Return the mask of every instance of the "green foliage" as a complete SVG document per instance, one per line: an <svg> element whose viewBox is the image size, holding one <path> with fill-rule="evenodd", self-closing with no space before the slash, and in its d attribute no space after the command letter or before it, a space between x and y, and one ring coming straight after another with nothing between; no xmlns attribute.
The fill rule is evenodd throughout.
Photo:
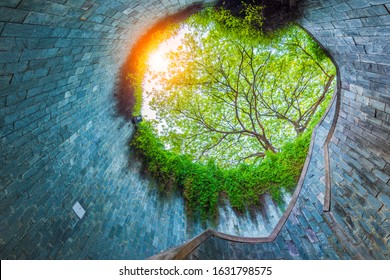
<svg viewBox="0 0 390 280"><path fill-rule="evenodd" d="M268 192L277 201L281 200L282 189L290 191L295 187L305 161L313 128L325 110L331 97L328 93L335 74L335 68L323 51L302 29L292 25L267 37L262 34L262 7L246 5L240 17L233 17L229 11L207 9L186 21L187 32L178 51L170 53L170 73L151 73L158 85L149 93L153 98L151 106L157 113L159 120L140 122L130 144L143 160L146 168L159 182L161 187L168 192L172 186L178 186L182 189L188 208L193 213L199 213L202 218L217 215L218 200L226 197L234 209L242 212L248 207L258 205L260 196ZM136 88L137 102L136 113L141 111L142 92L140 76L132 76L132 81ZM163 129L158 131L156 123L162 119ZM144 64L141 68L143 75L146 69Z"/></svg>
<svg viewBox="0 0 390 280"><path fill-rule="evenodd" d="M199 161L216 160L220 165L229 166L241 163L255 163L268 151L278 152L285 143L291 141L305 131L316 111L327 106L325 102L335 73L334 66L314 40L301 29L293 25L274 33L271 37L265 39L260 33L254 36L257 40L245 36L246 28L253 31L253 20L260 11L252 11L247 5L249 19L233 17L229 11L207 9L202 13L192 17L186 22L188 30L183 40L180 50L170 53L171 64L168 72L154 73L154 81L157 86L147 93L152 97L151 107L156 111L159 121L166 123L165 129L159 131L159 135L164 143L168 144L172 151L189 154Z"/></svg>
<svg viewBox="0 0 390 280"><path fill-rule="evenodd" d="M254 165L241 164L232 168L221 168L215 162L211 160L204 164L192 161L191 156L175 153L166 149L149 122L145 121L140 123L132 141L131 145L143 160L147 169L159 182L162 187L167 191L174 185L181 187L189 209L194 213L199 213L203 218L216 215L218 202L221 197L227 197L233 208L239 211L243 211L248 207L258 205L260 196L265 193L270 193L275 200L279 200L282 188L289 190L293 189L300 175L307 153L310 141L310 130L304 133L292 142L286 143L278 154L269 153L260 164Z"/></svg>
<svg viewBox="0 0 390 280"><path fill-rule="evenodd" d="M223 8L213 9L205 9L201 12L191 17L188 22L197 28L201 26L204 28L210 28L210 22L212 22L212 26L216 31L216 32L228 38L244 38L247 40L258 40L264 37L262 32L263 20L263 7L249 3L243 2L243 8L240 12L240 16L233 16L230 11Z"/></svg>
<svg viewBox="0 0 390 280"><path fill-rule="evenodd" d="M133 93L136 101L133 108L132 109L132 114L133 116L137 116L141 115L142 105L143 96L142 79L142 75L138 74L128 74L126 78L133 88Z"/></svg>
<svg viewBox="0 0 390 280"><path fill-rule="evenodd" d="M220 186L221 170L212 162L205 164L194 163L188 156L175 153L165 149L163 144L157 136L155 131L149 122L145 121L139 124L136 132L131 142L131 146L135 148L137 153L142 157L146 165L147 169L153 176L159 180L160 185L168 191L173 185L177 185L183 188L185 197L188 203L189 208L200 213L204 217L207 215L215 215L216 206L218 201L218 197Z"/></svg>

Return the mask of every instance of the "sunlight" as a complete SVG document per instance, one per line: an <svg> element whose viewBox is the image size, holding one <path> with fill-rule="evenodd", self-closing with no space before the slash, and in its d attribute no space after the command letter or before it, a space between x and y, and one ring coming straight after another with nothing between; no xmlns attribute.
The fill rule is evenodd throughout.
<svg viewBox="0 0 390 280"><path fill-rule="evenodd" d="M148 70L145 74L142 85L144 92L150 92L154 89L161 90L162 86L156 82L153 78L153 74L160 72L168 72L170 62L169 53L173 51L177 51L181 45L183 39L185 34L188 33L188 29L184 26L176 35L168 39L159 45L157 49L149 55L149 59L147 60L147 64ZM152 96L145 94L143 98L142 110L142 114L145 119L150 120L155 120L157 116L155 111L150 107Z"/></svg>
<svg viewBox="0 0 390 280"><path fill-rule="evenodd" d="M167 52L164 48L160 47L158 50L151 54L149 59L148 62L149 70L153 72L166 72L168 68L169 63L169 59L167 57Z"/></svg>
<svg viewBox="0 0 390 280"><path fill-rule="evenodd" d="M161 43L155 51L150 54L148 61L148 67L149 71L154 72L164 72L168 71L168 67L170 62L170 60L168 56L169 52L173 51L177 51L182 42L181 41L184 37L185 34L189 32L187 27L182 27L180 31L174 36Z"/></svg>

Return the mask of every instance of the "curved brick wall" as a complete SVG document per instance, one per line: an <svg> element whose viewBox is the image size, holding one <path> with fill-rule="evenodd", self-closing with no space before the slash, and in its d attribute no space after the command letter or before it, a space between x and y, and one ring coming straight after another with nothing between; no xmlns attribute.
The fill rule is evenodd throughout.
<svg viewBox="0 0 390 280"><path fill-rule="evenodd" d="M180 200L167 197L173 209L161 202L157 193L139 173L139 166L129 158L128 142L133 129L122 115L118 115L115 94L117 90L119 73L134 42L158 19L185 8L198 1L181 0L133 1L127 0L0 0L0 124L1 128L0 235L0 258L54 258L93 259L144 258L186 241L189 237ZM311 159L318 171L308 172L303 191L296 207L274 243L248 245L228 242L216 237L210 238L189 258L389 258L390 174L389 138L390 104L389 90L390 84L390 1L376 0L335 0L331 1L307 0L300 23L320 41L333 57L339 66L341 82L340 112L335 133L330 146L332 190L331 212L325 213L320 211L323 194L323 164L320 156ZM79 220L71 208L77 200L87 211L83 219ZM179 221L184 227L169 227L172 220ZM316 145L314 154L321 154L322 146Z"/></svg>
<svg viewBox="0 0 390 280"><path fill-rule="evenodd" d="M329 146L332 193L330 212L323 212L324 178L324 168L322 156L321 133L324 124L318 129L314 150L306 177L298 200L284 226L273 242L250 244L234 243L212 235L187 258L193 259L202 258L226 259L230 258L271 259L390 259L390 253L390 125L390 40L390 1L376 0L351 0L319 1L306 1L303 10L303 16L299 21L329 52L339 67L340 89L340 111L335 131Z"/></svg>

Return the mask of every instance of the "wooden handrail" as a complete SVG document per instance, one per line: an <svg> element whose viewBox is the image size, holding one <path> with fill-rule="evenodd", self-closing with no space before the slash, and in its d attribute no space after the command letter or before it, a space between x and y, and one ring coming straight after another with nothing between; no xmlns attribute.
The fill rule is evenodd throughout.
<svg viewBox="0 0 390 280"><path fill-rule="evenodd" d="M334 120L338 116L339 106L339 92L340 88L339 79L338 79L336 91L326 111L321 119L314 129L312 135L309 149L301 175L296 188L287 208L269 236L265 237L245 237L235 236L219 232L212 229L208 229L199 235L184 244L157 255L153 256L148 259L173 259L175 260L184 259L189 256L192 252L207 240L214 236L229 241L243 243L265 243L274 241L280 232L287 220L296 204L304 182L313 151L314 142L318 128L323 122L328 115L331 107L336 105L334 118L331 127L326 139L330 142L330 140L333 135L337 121ZM325 198L330 199L327 195L327 192L330 192L330 180L328 185L325 186ZM325 172L329 172L329 157L325 162ZM329 153L327 148L324 144L324 156L328 157ZM324 174L327 176L330 178L330 174ZM325 207L325 199L324 201L324 209ZM328 163L328 168L326 167Z"/></svg>

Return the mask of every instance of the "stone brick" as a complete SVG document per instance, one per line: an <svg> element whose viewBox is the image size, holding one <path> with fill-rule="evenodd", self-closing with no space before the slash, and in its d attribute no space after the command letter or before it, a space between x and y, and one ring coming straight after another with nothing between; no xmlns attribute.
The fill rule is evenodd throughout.
<svg viewBox="0 0 390 280"><path fill-rule="evenodd" d="M293 257L295 257L299 256L299 252L295 244L291 241L287 241L287 246L289 254Z"/></svg>
<svg viewBox="0 0 390 280"><path fill-rule="evenodd" d="M131 45L143 31L168 9L170 14L193 1L163 1L134 3L119 1L33 0L0 0L0 6L18 9L0 9L9 12L0 17L6 24L0 22L0 71L0 105L0 123L2 127L0 165L7 175L1 178L1 208L14 213L11 221L23 220L25 224L14 223L1 231L7 239L0 241L0 257L5 258L127 258L145 258L167 248L180 244L202 231L201 225L188 222L180 196L161 201L156 191L148 185L152 179L142 176L136 160L127 149L132 130L122 117L115 116L113 92L117 84L117 76ZM386 167L388 163L388 138L386 129L389 79L388 38L388 1L362 0L309 1L304 9L305 19L299 20L324 46L338 63L342 81L342 110L337 123L335 141L331 146L332 213L334 221L325 220L317 196L323 193L324 160L323 145L332 120L327 120L319 128L308 173L292 217L287 222L275 242L253 245L229 242L214 237L209 239L195 255L199 258L225 258L332 259L357 257L359 252L366 258L386 258L384 249L374 249L383 246L383 218L388 216L389 198ZM87 219L76 221L69 210L76 199L88 207ZM338 231L333 223L345 230L346 237L342 231ZM18 208L29 203L29 209ZM32 233L25 237L20 233Z"/></svg>
<svg viewBox="0 0 390 280"><path fill-rule="evenodd" d="M314 218L318 224L324 221L323 217L315 210L311 211L311 213Z"/></svg>
<svg viewBox="0 0 390 280"><path fill-rule="evenodd" d="M386 4L389 2L385 0L368 0L369 3L373 5Z"/></svg>
<svg viewBox="0 0 390 280"><path fill-rule="evenodd" d="M17 62L19 59L21 53L18 51L7 51L3 52L0 52L0 63L4 63Z"/></svg>
<svg viewBox="0 0 390 280"><path fill-rule="evenodd" d="M363 8L371 6L371 5L368 0L348 0L347 2L350 7L354 9L361 8Z"/></svg>
<svg viewBox="0 0 390 280"><path fill-rule="evenodd" d="M341 20L336 20L338 21L332 21L333 26L338 29L339 28L343 28L347 27L347 23L346 25L345 21Z"/></svg>
<svg viewBox="0 0 390 280"><path fill-rule="evenodd" d="M7 23L3 30L2 34L0 35L4 36L9 37L7 36L14 37L43 37L41 38L48 37L53 32L53 28L52 28L41 26L25 24L11 23Z"/></svg>
<svg viewBox="0 0 390 280"><path fill-rule="evenodd" d="M53 14L56 15L60 15L62 16L67 14L67 13L70 9L70 7L63 5L60 3L50 3L48 7L46 8L45 13Z"/></svg>
<svg viewBox="0 0 390 280"><path fill-rule="evenodd" d="M387 16L383 16L379 17L374 17L362 18L361 21L364 26L376 26L381 25L386 23L383 22L387 20L384 18L384 21L383 21L380 19Z"/></svg>
<svg viewBox="0 0 390 280"><path fill-rule="evenodd" d="M47 7L49 5L49 1L45 0L32 0L34 1L28 0L22 0L18 6L18 9L21 9L31 11L44 11Z"/></svg>
<svg viewBox="0 0 390 280"><path fill-rule="evenodd" d="M384 204L386 208L390 209L390 196L389 194L381 193L380 193L378 197L380 201Z"/></svg>
<svg viewBox="0 0 390 280"><path fill-rule="evenodd" d="M6 106L9 106L21 101L25 99L27 94L27 92L25 91L20 91L22 92L14 93L10 95L6 98Z"/></svg>
<svg viewBox="0 0 390 280"><path fill-rule="evenodd" d="M0 7L0 21L7 22L14 22L18 23L23 22L24 18L27 16L28 12L26 11L13 9L4 7Z"/></svg>
<svg viewBox="0 0 390 280"><path fill-rule="evenodd" d="M0 0L0 7L7 7L16 8L18 5L22 0Z"/></svg>
<svg viewBox="0 0 390 280"><path fill-rule="evenodd" d="M26 18L24 19L24 23L32 24L49 25L50 25L58 24L64 20L59 17L52 15L44 13L36 12L30 12Z"/></svg>
<svg viewBox="0 0 390 280"><path fill-rule="evenodd" d="M347 91L343 91L343 96L344 96L349 99L354 100L356 99L356 94L352 92Z"/></svg>
<svg viewBox="0 0 390 280"><path fill-rule="evenodd" d="M346 20L345 23L346 23L348 27L356 28L357 27L362 27L363 25L362 20L360 19L352 19L350 20Z"/></svg>
<svg viewBox="0 0 390 280"><path fill-rule="evenodd" d="M318 239L314 231L309 228L305 230L307 231L306 232L307 236L311 243L318 242Z"/></svg>
<svg viewBox="0 0 390 280"><path fill-rule="evenodd" d="M382 182L386 183L385 184L389 182L390 178L390 176L377 169L374 169L373 172L377 178L379 178Z"/></svg>

